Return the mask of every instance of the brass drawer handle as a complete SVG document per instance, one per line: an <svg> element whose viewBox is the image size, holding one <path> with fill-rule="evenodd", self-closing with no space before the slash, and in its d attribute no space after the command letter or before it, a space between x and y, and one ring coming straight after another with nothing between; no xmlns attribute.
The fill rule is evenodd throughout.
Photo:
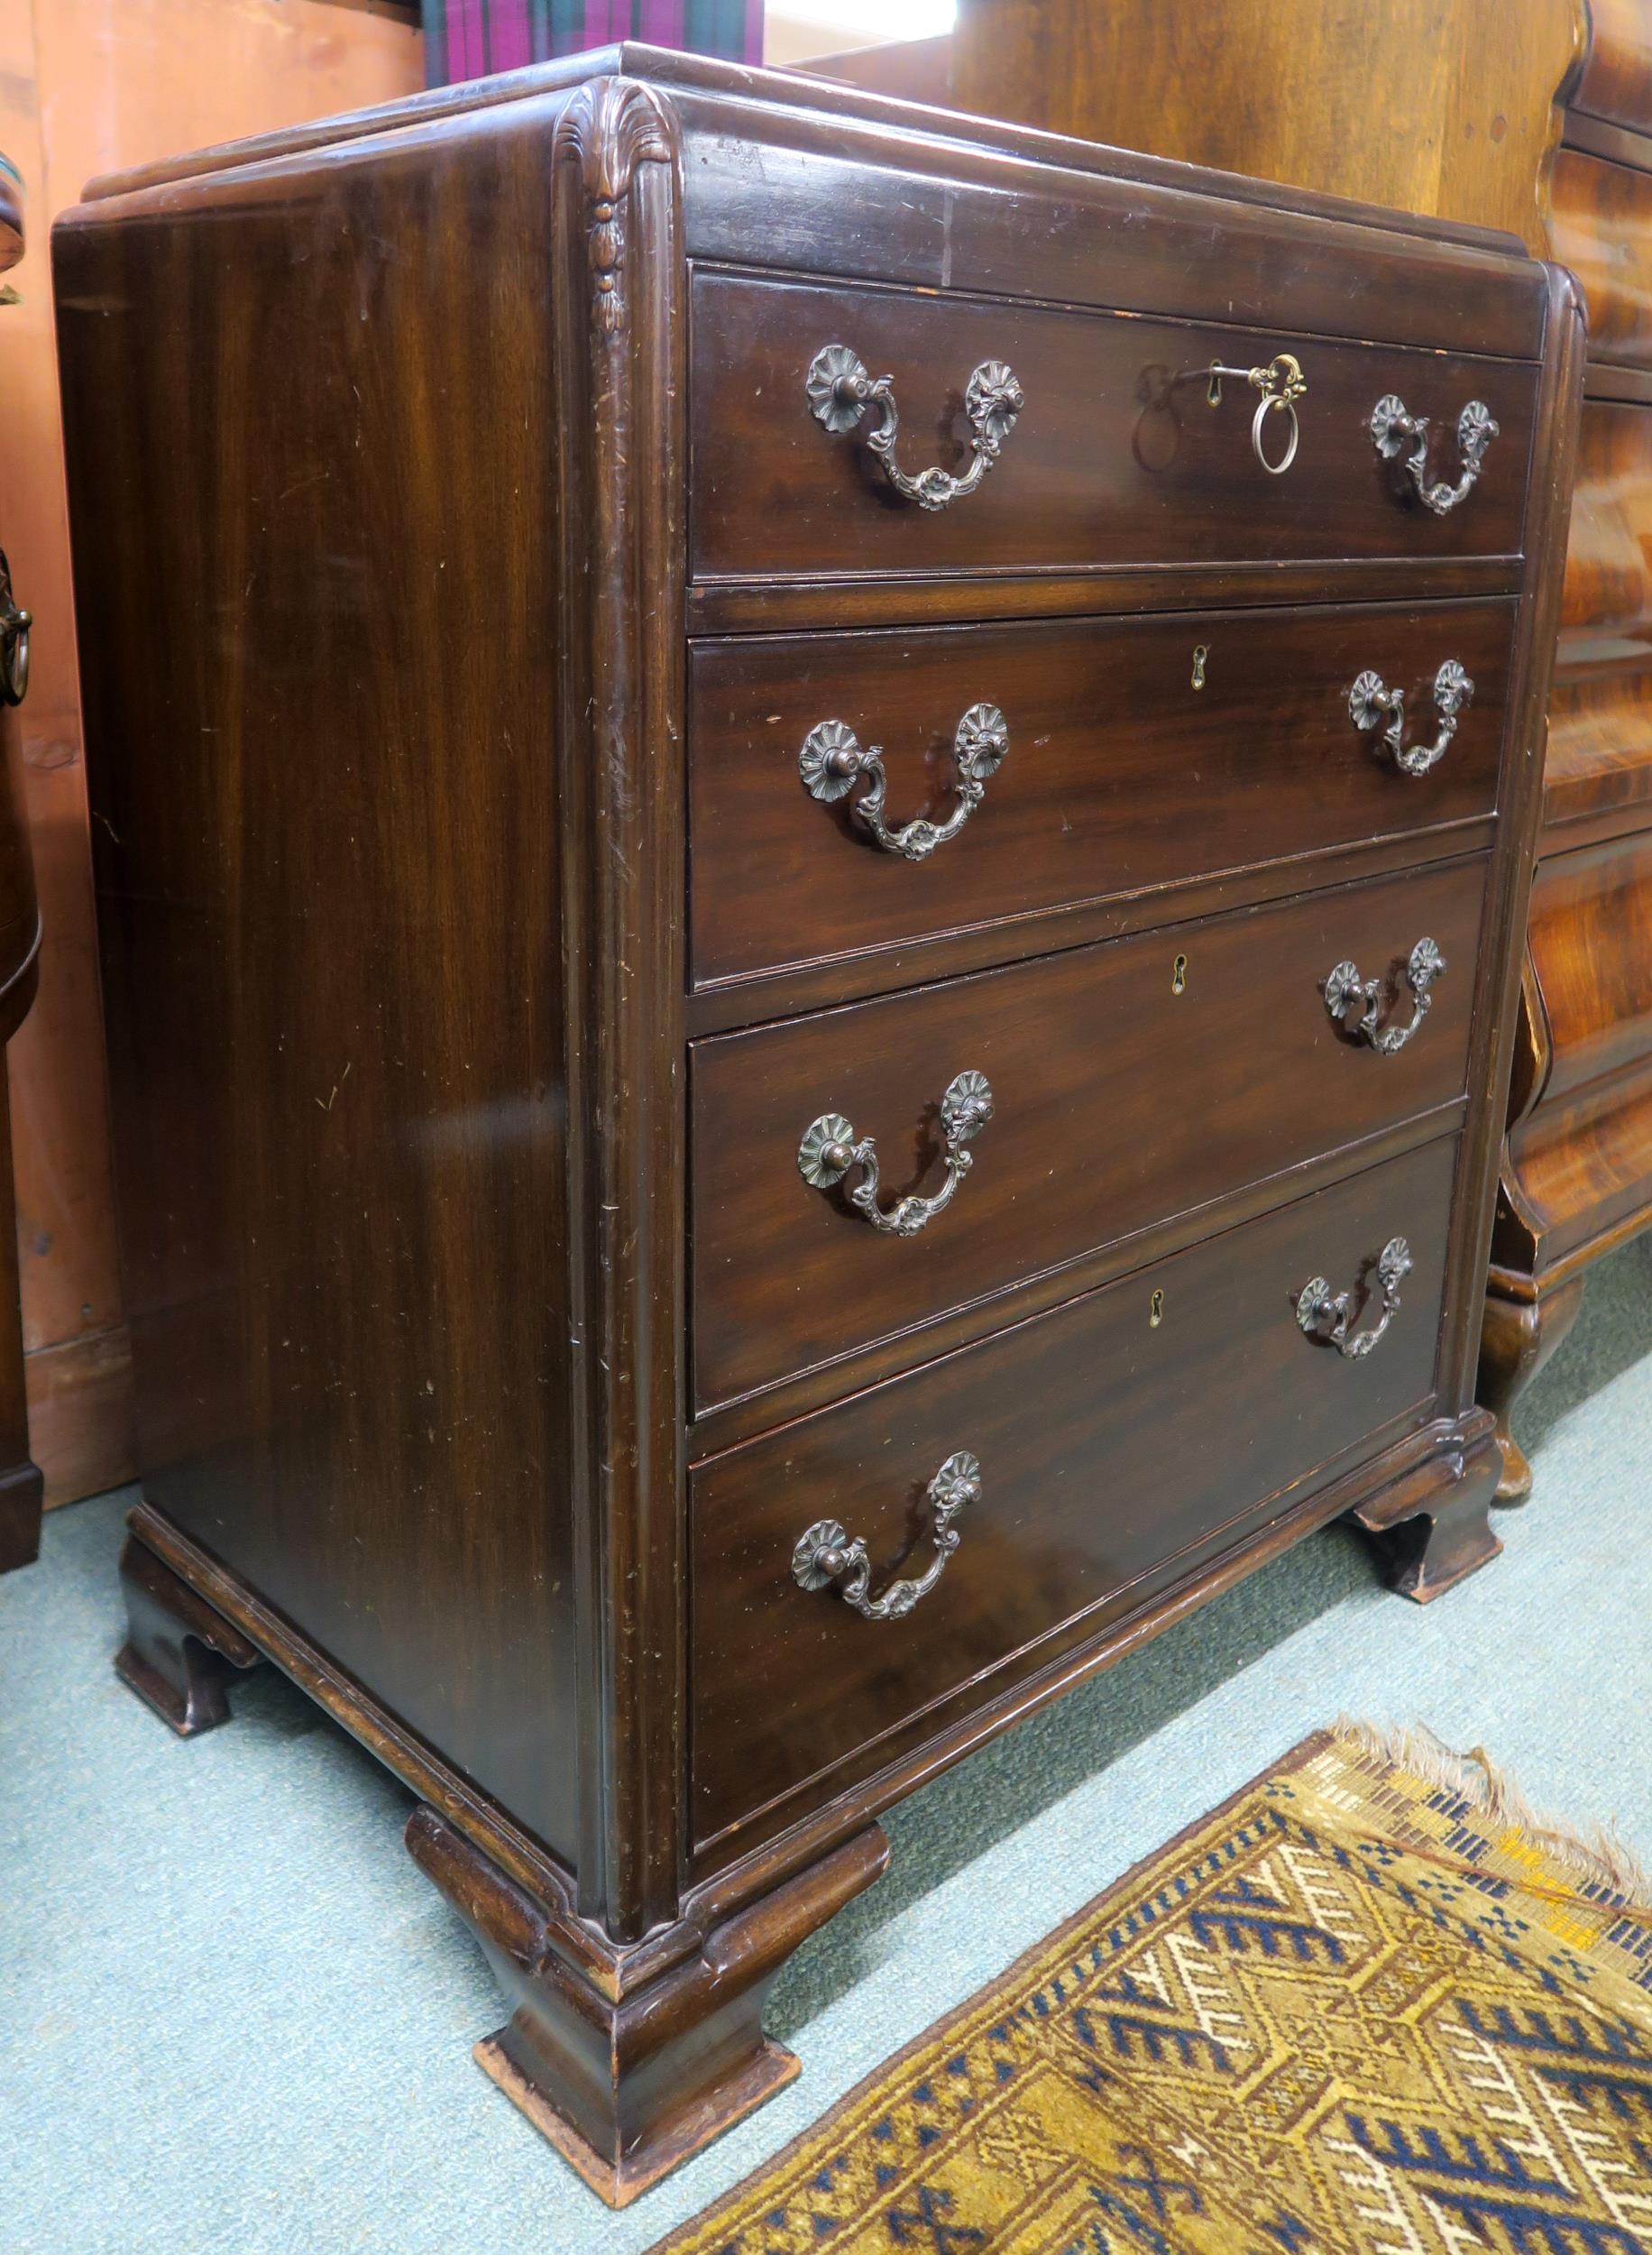
<svg viewBox="0 0 1652 2255"><path fill-rule="evenodd" d="M1374 446L1384 459L1393 460L1409 442L1403 467L1423 505L1438 517L1446 514L1464 500L1477 481L1490 441L1499 435L1499 427L1483 402L1473 399L1462 410L1457 422L1457 439L1463 466L1456 484L1427 482L1428 419L1410 415L1397 394L1383 395L1372 411L1370 427Z"/></svg>
<svg viewBox="0 0 1652 2255"><path fill-rule="evenodd" d="M989 1084L980 1072L968 1070L953 1079L944 1093L939 1111L945 1139L947 1180L933 1196L905 1195L886 1210L877 1207L878 1164L873 1138L858 1138L852 1124L840 1114L823 1114L810 1124L798 1148L797 1164L804 1181L816 1189L831 1190L855 1166L863 1170L863 1180L847 1192L850 1202L878 1231L913 1238L949 1205L974 1159L965 1146L993 1117L993 1099Z"/></svg>
<svg viewBox="0 0 1652 2255"><path fill-rule="evenodd" d="M947 1459L928 1485L927 1496L933 1512L932 1532L936 1555L922 1578L894 1581L878 1599L867 1597L871 1569L867 1545L861 1538L849 1539L841 1524L827 1518L815 1523L798 1540L793 1554L793 1578L802 1588L812 1592L834 1587L845 1602L865 1618L877 1621L904 1618L934 1588L962 1537L952 1523L961 1511L979 1501L982 1491L979 1461L968 1451L959 1451Z"/></svg>
<svg viewBox="0 0 1652 2255"><path fill-rule="evenodd" d="M1220 406L1223 378L1239 379L1257 390L1262 395L1253 419L1251 434L1253 453L1262 468L1271 475L1281 475L1289 469L1297 455L1299 434L1296 401L1308 392L1308 381L1295 354L1281 353L1266 365L1243 369L1213 363L1208 366L1207 398L1211 408ZM1274 411L1284 412L1289 421L1289 437L1280 460L1269 461L1265 449L1263 433L1268 416Z"/></svg>
<svg viewBox="0 0 1652 2255"><path fill-rule="evenodd" d="M9 565L4 552L0 552L0 699L7 705L19 706L27 693L30 671L32 613L14 603Z"/></svg>
<svg viewBox="0 0 1652 2255"><path fill-rule="evenodd" d="M1008 727L999 707L984 702L971 706L958 722L953 746L959 802L948 820L939 824L921 816L893 832L884 820L887 781L881 748L863 748L847 724L834 718L817 724L805 738L798 760L803 785L815 800L829 804L842 798L862 777L869 787L852 809L883 850L918 863L959 833L973 810L982 803L986 783L1003 762L1009 750Z"/></svg>
<svg viewBox="0 0 1652 2255"><path fill-rule="evenodd" d="M1391 1055L1404 1048L1417 1032L1431 1007L1433 983L1448 967L1435 940L1425 936L1415 944L1406 963L1405 978L1413 997L1413 1013L1408 1025L1381 1027L1379 1023L1386 981L1377 979L1363 980L1354 962L1345 960L1335 966L1322 989L1327 1012L1341 1029L1352 1005L1363 1002L1363 1013L1351 1031L1379 1054Z"/></svg>
<svg viewBox="0 0 1652 2255"><path fill-rule="evenodd" d="M1389 690L1375 671L1362 671L1349 692L1349 712L1355 727L1367 732L1386 721L1381 741L1400 771L1416 778L1428 773L1444 756L1456 731L1460 711L1473 698L1474 684L1458 660L1446 659L1436 674L1433 695L1440 723L1435 741L1427 745L1405 746L1404 690Z"/></svg>
<svg viewBox="0 0 1652 2255"><path fill-rule="evenodd" d="M893 489L927 511L937 511L975 491L996 464L1004 443L1025 404L1022 387L1006 363L995 360L977 364L968 379L963 405L971 433L971 457L968 469L958 477L933 466L913 477L899 468L893 459L898 424L891 375L872 379L853 348L835 343L818 353L807 372L806 392L812 413L830 434L843 435L858 426L869 403L877 405L881 420L867 436L867 446L880 462Z"/></svg>
<svg viewBox="0 0 1652 2255"><path fill-rule="evenodd" d="M1382 1305L1380 1320L1367 1330L1351 1333L1349 1327L1358 1304L1368 1304L1372 1294L1369 1286L1334 1295L1324 1276L1313 1277L1298 1296L1297 1315L1299 1327L1308 1337L1333 1345L1343 1357L1355 1360L1370 1354L1384 1336L1400 1304L1399 1286L1414 1265L1405 1238L1394 1238L1384 1247L1375 1264L1375 1284Z"/></svg>

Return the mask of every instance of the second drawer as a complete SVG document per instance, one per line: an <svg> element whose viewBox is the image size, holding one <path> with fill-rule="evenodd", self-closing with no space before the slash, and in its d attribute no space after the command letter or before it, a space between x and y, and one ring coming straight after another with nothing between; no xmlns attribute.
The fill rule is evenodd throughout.
<svg viewBox="0 0 1652 2255"><path fill-rule="evenodd" d="M696 1408L702 1411L904 1331L1455 1100L1464 1092L1486 866L1480 858L1065 953L1038 962L692 1045L692 1297ZM928 1217L908 1207L909 1233L874 1226L855 1192L887 1222L901 1195L932 1199L948 1186L944 1092L968 1075L987 1083L993 1116L975 1132L959 1117L951 1147L966 1164L950 1203ZM1326 980L1341 963L1382 983L1372 1041L1360 1030L1364 998L1350 995L1339 1022L1327 1008ZM1431 940L1447 966L1433 982L1417 971L1427 1009L1410 1039L1396 1042L1419 1009L1411 981L1418 944ZM837 1169L849 1146L870 1139L880 1179L872 1199L865 1158ZM978 1108L981 1091L967 1076L957 1103Z"/></svg>
<svg viewBox="0 0 1652 2255"><path fill-rule="evenodd" d="M924 940L1007 917L1023 920L1005 952L1035 954L1051 945L1049 913L1489 815L1496 802L1514 606L1490 603L1054 621L697 642L690 662L691 971L696 987ZM1402 694L1403 710L1356 724L1350 692L1365 675ZM961 761L981 752L977 801L954 833L933 844L919 826L958 823ZM867 816L877 778L863 765L874 750L883 754L885 842ZM989 744L967 717L988 706L1002 718L1002 735ZM1458 705L1439 675L1455 666L1473 686Z"/></svg>

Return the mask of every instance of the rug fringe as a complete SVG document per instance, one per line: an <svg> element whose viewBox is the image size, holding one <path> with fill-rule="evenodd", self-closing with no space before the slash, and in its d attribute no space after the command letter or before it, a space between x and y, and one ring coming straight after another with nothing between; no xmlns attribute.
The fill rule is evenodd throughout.
<svg viewBox="0 0 1652 2255"><path fill-rule="evenodd" d="M1523 1792L1479 1745L1457 1754L1424 1725L1375 1725L1342 1715L1332 1726L1333 1735L1363 1755L1407 1771L1432 1787L1455 1794L1482 1813L1487 1822L1519 1833L1581 1884L1606 1889L1627 1904L1641 1910L1652 1909L1652 1876L1613 1827L1600 1826L1586 1834L1537 1812Z"/></svg>

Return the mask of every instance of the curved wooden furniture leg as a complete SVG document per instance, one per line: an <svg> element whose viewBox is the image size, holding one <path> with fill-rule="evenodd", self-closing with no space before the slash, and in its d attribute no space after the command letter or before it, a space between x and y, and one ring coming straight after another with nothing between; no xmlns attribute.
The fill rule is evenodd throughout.
<svg viewBox="0 0 1652 2255"><path fill-rule="evenodd" d="M1529 1496L1533 1478L1528 1460L1510 1430L1510 1417L1516 1402L1568 1334L1582 1306L1585 1280L1580 1273L1548 1293L1528 1300L1506 1295L1493 1284L1489 1287L1482 1327L1477 1392L1479 1401L1495 1415L1501 1466L1495 1500L1501 1506L1523 1503Z"/></svg>
<svg viewBox="0 0 1652 2255"><path fill-rule="evenodd" d="M225 1688L233 1672L256 1664L263 1654L130 1532L121 1559L120 1577L128 1615L128 1636L115 1661L117 1674L181 1736L194 1735L230 1719Z"/></svg>
<svg viewBox="0 0 1652 2255"><path fill-rule="evenodd" d="M628 1986L624 1955L612 1963L614 1995L558 1950L555 1913L529 1895L436 1810L421 1804L407 1824L408 1849L475 1932L511 2009L507 2023L474 2048L476 2060L606 2203L620 2208L798 2075L796 2057L764 2035L761 2014L773 1977L799 1944L882 1873L888 1860L887 1838L876 1823L693 1939L665 1969ZM650 1955L658 1962L658 1936L650 1938Z"/></svg>

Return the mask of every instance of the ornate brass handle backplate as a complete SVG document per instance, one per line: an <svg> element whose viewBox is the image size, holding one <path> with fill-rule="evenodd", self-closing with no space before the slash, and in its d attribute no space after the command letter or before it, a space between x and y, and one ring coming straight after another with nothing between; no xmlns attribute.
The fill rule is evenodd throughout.
<svg viewBox="0 0 1652 2255"><path fill-rule="evenodd" d="M1436 515L1444 516L1464 501L1478 479L1488 446L1499 434L1499 426L1483 402L1473 399L1461 410L1456 428L1462 467L1455 484L1428 481L1427 465L1429 424L1427 418L1411 416L1397 394L1381 397L1372 413L1370 428L1374 445L1382 458L1392 460L1405 451L1403 468L1423 505Z"/></svg>
<svg viewBox="0 0 1652 2255"><path fill-rule="evenodd" d="M1406 746L1403 689L1388 690L1380 676L1370 669L1360 674L1349 692L1349 709L1354 726L1365 732L1384 723L1381 742L1401 771L1415 778L1427 774L1444 756L1455 734L1462 709L1473 698L1474 684L1458 660L1449 658L1439 667L1434 683L1434 703L1441 723L1432 744Z"/></svg>
<svg viewBox="0 0 1652 2255"><path fill-rule="evenodd" d="M32 613L14 603L8 560L0 551L0 699L13 707L23 703L29 683Z"/></svg>
<svg viewBox="0 0 1652 2255"><path fill-rule="evenodd" d="M1326 1006L1332 1019L1380 1054L1390 1055L1404 1048L1417 1032L1431 1007L1433 982L1448 969L1446 961L1433 938L1419 938L1407 961L1405 977L1414 999L1411 1020L1403 1026L1380 1026L1385 980L1375 979L1362 980L1354 962L1345 960L1335 966L1323 986ZM1345 1027L1348 1010L1355 1003L1363 1003L1363 1014L1352 1030Z"/></svg>
<svg viewBox="0 0 1652 2255"><path fill-rule="evenodd" d="M827 432L841 436L858 426L868 406L876 406L880 418L866 442L896 492L928 511L938 511L975 491L996 464L1003 445L1025 404L1022 387L1006 363L995 360L979 364L970 374L964 396L965 415L971 432L971 456L968 468L957 476L933 466L912 476L893 460L899 422L891 376L871 377L853 348L838 343L823 348L811 364L805 383L810 410Z"/></svg>
<svg viewBox="0 0 1652 2255"><path fill-rule="evenodd" d="M932 1508L932 1534L936 1555L922 1578L896 1580L876 1599L867 1596L872 1570L867 1545L861 1538L849 1539L841 1524L832 1520L817 1521L798 1540L793 1554L793 1578L802 1588L812 1592L833 1588L849 1606L867 1619L882 1621L904 1617L934 1588L961 1538L953 1522L963 1510L979 1501L982 1493L981 1468L977 1458L966 1450L949 1456L928 1485L927 1498Z"/></svg>
<svg viewBox="0 0 1652 2255"><path fill-rule="evenodd" d="M940 1109L946 1155L946 1181L933 1196L904 1195L886 1210L878 1207L878 1160L872 1137L858 1138L851 1122L839 1114L823 1114L812 1122L803 1137L797 1154L798 1169L810 1186L824 1191L835 1187L853 1167L863 1170L863 1179L847 1192L850 1202L878 1231L911 1238L949 1205L974 1159L965 1145L992 1118L993 1100L989 1083L978 1071L960 1072L945 1090Z"/></svg>
<svg viewBox="0 0 1652 2255"><path fill-rule="evenodd" d="M1383 1248L1375 1264L1375 1286L1382 1308L1379 1321L1367 1330L1354 1332L1349 1328L1358 1309L1372 1298L1369 1288L1333 1294L1326 1278L1316 1276L1304 1286L1296 1302L1299 1325L1307 1337L1330 1344L1345 1358L1359 1359L1370 1354L1383 1338L1400 1304L1399 1286L1413 1266L1406 1239L1395 1237Z"/></svg>
<svg viewBox="0 0 1652 2255"><path fill-rule="evenodd" d="M1010 743L1005 715L996 705L977 703L963 714L953 736L958 801L950 816L941 824L921 817L892 831L884 820L887 781L881 748L863 748L847 724L834 718L817 724L805 738L798 760L802 779L813 799L828 804L840 799L864 777L869 787L854 804L853 812L883 850L918 863L959 833L972 811L983 802L986 783L1007 757Z"/></svg>

